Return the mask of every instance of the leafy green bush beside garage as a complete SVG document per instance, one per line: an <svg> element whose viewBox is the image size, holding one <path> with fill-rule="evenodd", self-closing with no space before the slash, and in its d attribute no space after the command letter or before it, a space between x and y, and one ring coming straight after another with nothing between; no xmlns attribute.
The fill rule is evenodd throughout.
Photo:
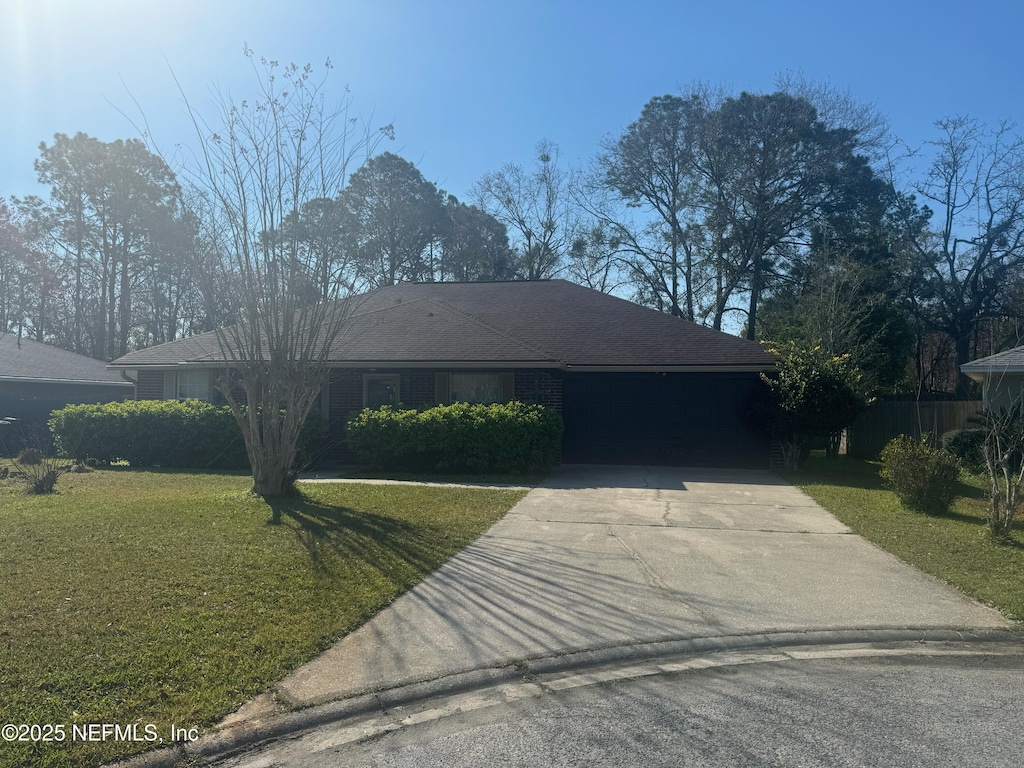
<svg viewBox="0 0 1024 768"><path fill-rule="evenodd" d="M549 469L559 461L563 428L561 416L554 410L539 405L512 403L486 405L458 403L421 410L365 409L347 423L348 446L356 460L380 469L451 472L507 472L518 473Z"/></svg>

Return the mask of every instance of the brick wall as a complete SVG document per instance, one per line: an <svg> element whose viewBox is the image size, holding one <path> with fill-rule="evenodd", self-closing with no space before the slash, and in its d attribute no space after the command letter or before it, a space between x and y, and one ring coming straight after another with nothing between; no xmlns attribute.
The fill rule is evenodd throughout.
<svg viewBox="0 0 1024 768"><path fill-rule="evenodd" d="M560 413L562 409L562 383L560 378L556 377L545 371L515 371L514 399L527 403L537 403L554 409Z"/></svg>
<svg viewBox="0 0 1024 768"><path fill-rule="evenodd" d="M540 373L532 371L516 371L514 385L514 399L521 402L528 403L534 403L539 402L539 383Z"/></svg>
<svg viewBox="0 0 1024 768"><path fill-rule="evenodd" d="M358 371L351 371L333 370L330 377L329 394L329 407L330 419L332 423L339 421L344 422L354 413L362 409L363 405L363 388L362 373Z"/></svg>
<svg viewBox="0 0 1024 768"><path fill-rule="evenodd" d="M553 376L546 372L541 372L539 384L539 396L538 400L541 405L552 408L561 414L562 411L562 381L560 377Z"/></svg>

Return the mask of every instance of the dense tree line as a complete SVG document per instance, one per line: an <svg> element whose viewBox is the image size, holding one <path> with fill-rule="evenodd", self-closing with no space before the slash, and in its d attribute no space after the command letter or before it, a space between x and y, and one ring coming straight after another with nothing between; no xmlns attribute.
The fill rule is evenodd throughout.
<svg viewBox="0 0 1024 768"><path fill-rule="evenodd" d="M0 331L14 332L108 361L130 351L208 330L235 319L225 295L237 286L232 259L217 228L220 222L208 190L183 187L166 163L137 140L104 142L80 133L72 138L58 133L51 145L42 144L36 166L40 181L50 187L49 198L0 199ZM406 281L514 279L518 274L504 225L479 208L463 203L425 179L413 164L390 152L371 157L333 197L315 197L263 229L257 248L268 253L285 246L299 254L307 272L293 287L309 302L336 296L339 285L348 290L372 289ZM219 278L217 300L209 284L212 276Z"/></svg>
<svg viewBox="0 0 1024 768"><path fill-rule="evenodd" d="M773 93L723 93L702 85L651 99L627 129L605 140L589 166L569 168L561 163L557 144L541 141L531 167L507 164L483 175L463 202L423 177L415 165L390 152L368 153L364 165L262 227L256 250L285 249L302 267L301 280L289 284L306 302L403 281L538 279L564 277L603 291L615 291L686 320L741 332L753 339L814 343L835 354L848 353L874 392L968 390L957 365L1019 342L1024 310L1024 145L1010 124L989 127L962 116L938 121L934 141L901 155L878 114L827 88L790 80ZM208 196L137 140L103 142L84 134L58 135L41 146L35 169L50 195L0 201L0 331L17 332L101 359L217 327L233 319L230 302L213 302L202 281L215 273L230 291L233 269Z"/></svg>

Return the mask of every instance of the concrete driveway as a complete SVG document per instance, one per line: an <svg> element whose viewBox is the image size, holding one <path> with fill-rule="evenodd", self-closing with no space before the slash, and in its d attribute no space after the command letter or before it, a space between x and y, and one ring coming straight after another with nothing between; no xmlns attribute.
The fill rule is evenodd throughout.
<svg viewBox="0 0 1024 768"><path fill-rule="evenodd" d="M959 637L953 630L985 634L1014 626L999 614L909 566L857 536L801 492L766 472L636 467L562 466L544 486L534 489L495 526L438 571L314 661L297 670L277 687L276 697L288 707L300 707L431 680L442 690L472 672L476 686L491 669L498 680L502 670L556 668L595 659L636 658L668 649L775 646L801 642L838 643Z"/></svg>

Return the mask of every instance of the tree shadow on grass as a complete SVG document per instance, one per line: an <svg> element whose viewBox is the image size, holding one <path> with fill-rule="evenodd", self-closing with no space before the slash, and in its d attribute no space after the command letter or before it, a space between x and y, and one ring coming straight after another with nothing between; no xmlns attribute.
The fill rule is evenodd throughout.
<svg viewBox="0 0 1024 768"><path fill-rule="evenodd" d="M337 505L326 504L296 491L288 496L267 500L273 515L271 522L286 525L293 529L298 540L306 550L314 567L325 572L331 571L334 564L356 559L399 581L414 580L436 568L450 553L450 540L446 545L442 534L428 526L420 526L396 518Z"/></svg>

